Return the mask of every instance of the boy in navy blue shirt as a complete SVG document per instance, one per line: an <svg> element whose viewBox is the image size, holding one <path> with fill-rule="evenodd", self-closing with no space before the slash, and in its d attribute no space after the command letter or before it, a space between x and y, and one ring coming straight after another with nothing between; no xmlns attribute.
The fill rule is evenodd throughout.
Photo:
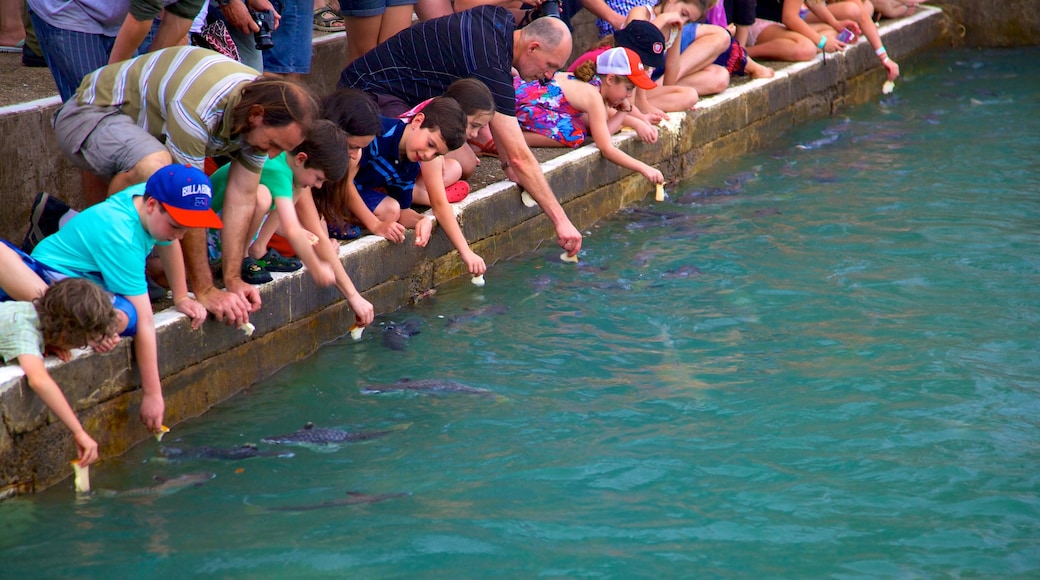
<svg viewBox="0 0 1040 580"><path fill-rule="evenodd" d="M348 189L348 208L358 221L371 232L378 232L392 242L404 242L403 231L386 225L396 223L416 230L415 246L424 247L429 241L433 226L431 219L411 209L415 180L421 174L427 187L434 215L473 276L480 276L487 270L483 259L470 249L447 199L443 181L443 155L465 144L467 118L455 99L440 97L432 100L409 121L382 117L382 131L364 151L356 174Z"/></svg>

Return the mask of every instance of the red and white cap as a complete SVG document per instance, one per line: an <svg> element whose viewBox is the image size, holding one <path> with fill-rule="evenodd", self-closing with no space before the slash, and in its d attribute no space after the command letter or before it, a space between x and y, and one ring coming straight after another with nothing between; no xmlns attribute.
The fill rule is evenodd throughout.
<svg viewBox="0 0 1040 580"><path fill-rule="evenodd" d="M654 89L657 85L648 75L637 53L628 48L616 47L601 53L597 58L597 74L603 75L608 74L614 74L628 77L637 87L645 89Z"/></svg>

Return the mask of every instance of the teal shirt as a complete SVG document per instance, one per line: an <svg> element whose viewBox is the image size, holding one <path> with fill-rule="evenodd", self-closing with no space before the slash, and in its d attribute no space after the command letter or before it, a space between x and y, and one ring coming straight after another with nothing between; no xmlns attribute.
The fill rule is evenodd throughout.
<svg viewBox="0 0 1040 580"><path fill-rule="evenodd" d="M287 161L287 154L283 152L274 158L267 161L264 165L260 175L260 183L268 188L272 195L272 205L270 209L274 209L274 199L281 198L292 198L294 188L292 170ZM211 207L217 214L221 212L228 180L229 163L221 167L210 176L213 194Z"/></svg>
<svg viewBox="0 0 1040 580"><path fill-rule="evenodd" d="M145 260L157 242L145 229L133 201L134 197L144 195L145 183L132 186L85 210L71 219L56 233L43 239L32 252L32 257L49 267L72 277L85 278L95 282L110 292L125 296L146 295Z"/></svg>

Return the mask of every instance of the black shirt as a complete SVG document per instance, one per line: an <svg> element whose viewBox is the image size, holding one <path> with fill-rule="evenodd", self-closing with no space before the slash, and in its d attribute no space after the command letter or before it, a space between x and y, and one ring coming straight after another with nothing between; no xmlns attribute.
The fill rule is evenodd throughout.
<svg viewBox="0 0 1040 580"><path fill-rule="evenodd" d="M410 104L416 104L424 100L442 95L449 85L460 78L473 77L485 82L494 97L496 112L515 117L515 96L511 75L515 21L511 13L502 7L483 5L469 10L417 24L392 37L346 67L337 86L354 88L371 93L380 93L397 97Z"/></svg>

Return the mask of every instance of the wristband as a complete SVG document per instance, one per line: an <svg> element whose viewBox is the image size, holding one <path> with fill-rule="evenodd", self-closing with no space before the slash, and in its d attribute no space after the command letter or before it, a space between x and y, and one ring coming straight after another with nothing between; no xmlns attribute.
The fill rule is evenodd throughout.
<svg viewBox="0 0 1040 580"><path fill-rule="evenodd" d="M885 54L887 53L887 49L883 46L882 46L875 50L877 56L880 57Z"/></svg>
<svg viewBox="0 0 1040 580"><path fill-rule="evenodd" d="M817 42L817 47L819 50L823 51L827 43L827 38L825 35L821 35L821 37L818 43Z"/></svg>

